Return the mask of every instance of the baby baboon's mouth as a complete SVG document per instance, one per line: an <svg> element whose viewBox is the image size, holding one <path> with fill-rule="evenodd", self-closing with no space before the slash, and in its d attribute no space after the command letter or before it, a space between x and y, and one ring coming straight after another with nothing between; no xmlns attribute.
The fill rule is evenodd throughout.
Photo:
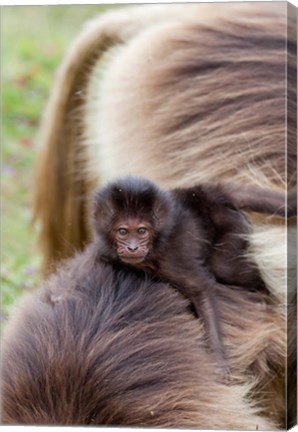
<svg viewBox="0 0 298 432"><path fill-rule="evenodd" d="M131 255L125 255L121 256L120 257L121 261L128 264L137 264L143 262L144 258L145 260L146 255L135 256Z"/></svg>

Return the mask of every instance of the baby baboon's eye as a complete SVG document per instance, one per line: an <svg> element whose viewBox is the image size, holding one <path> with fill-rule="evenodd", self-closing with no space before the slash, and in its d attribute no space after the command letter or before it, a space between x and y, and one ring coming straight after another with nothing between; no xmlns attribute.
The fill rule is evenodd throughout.
<svg viewBox="0 0 298 432"><path fill-rule="evenodd" d="M125 228L119 228L118 231L121 236L126 236L128 232L129 231Z"/></svg>

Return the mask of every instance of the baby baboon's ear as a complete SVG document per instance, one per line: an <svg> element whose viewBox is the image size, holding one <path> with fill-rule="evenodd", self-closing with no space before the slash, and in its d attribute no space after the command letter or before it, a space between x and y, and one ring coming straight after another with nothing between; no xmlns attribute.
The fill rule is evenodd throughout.
<svg viewBox="0 0 298 432"><path fill-rule="evenodd" d="M100 191L97 190L93 195L92 206L92 212L91 210L92 217L92 221L96 231L99 232L102 230L106 231L109 227L115 215L115 210L111 200L111 198L109 198L104 194Z"/></svg>

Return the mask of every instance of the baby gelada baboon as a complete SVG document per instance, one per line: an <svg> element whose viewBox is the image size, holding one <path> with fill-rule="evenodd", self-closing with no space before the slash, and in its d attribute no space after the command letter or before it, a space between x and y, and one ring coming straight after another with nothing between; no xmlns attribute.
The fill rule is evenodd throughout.
<svg viewBox="0 0 298 432"><path fill-rule="evenodd" d="M223 283L245 287L254 290L266 289L257 268L245 255L249 242L243 237L250 232L250 224L241 209L251 210L267 213L285 215L285 198L284 194L246 186L235 188L228 185L220 185L204 184L185 189L163 190L147 179L129 176L108 185L94 194L94 224L96 235L95 243L100 257L103 261L149 273L153 276L168 282L191 300L197 315L203 318L210 339L210 343L221 369L228 375L229 369L224 348L220 322L220 316L214 291L215 284ZM292 204L288 209L288 217L295 213L295 204L292 196Z"/></svg>

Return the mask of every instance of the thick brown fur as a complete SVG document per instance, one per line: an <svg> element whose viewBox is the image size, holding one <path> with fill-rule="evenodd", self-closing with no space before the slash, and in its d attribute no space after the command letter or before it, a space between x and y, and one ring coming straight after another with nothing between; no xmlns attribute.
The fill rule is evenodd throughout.
<svg viewBox="0 0 298 432"><path fill-rule="evenodd" d="M262 359L265 355L262 339L257 346L250 347L250 340L257 327L246 327L234 309L240 303L247 311L247 317L256 313L255 308L261 312L258 324L269 337L273 337L271 326L260 307L261 295L250 296L244 292L241 296L236 292L219 293L220 305L224 312L225 329L230 341L231 364L234 368L235 382L233 386L221 384L211 355L207 353L202 327L194 320L187 300L169 286L123 271L116 272L111 267L100 263L92 247L67 263L43 286L38 295L28 297L22 304L6 332L2 348L1 384L2 388L2 424L109 425L175 427L181 428L272 430L276 425L258 414L259 410L250 400L251 383L240 382L243 370L252 373L255 364L247 364L245 350L251 347ZM279 353L268 347L272 362L278 361ZM268 314L274 312L268 307Z"/></svg>
<svg viewBox="0 0 298 432"><path fill-rule="evenodd" d="M47 272L60 257L67 257L91 239L87 213L92 188L118 176L128 174L143 175L167 187L188 186L204 181L216 182L220 179L228 182L262 186L283 192L296 186L296 17L291 5L276 2L255 4L187 5L148 6L119 10L95 19L74 42L61 67L44 120L41 137L42 150L38 165L35 214L41 223L41 239ZM249 237L251 247L249 252L257 263L269 290L272 307L263 308L260 298L252 299L244 295L224 291L225 301L221 309L226 313L225 338L230 345L233 366L239 373L239 384L242 392L251 383L250 399L261 407L264 418L269 418L280 428L286 424L285 404L286 346L285 331L296 326L295 289L295 262L285 240L295 238L295 226L278 218L248 214L254 225L253 233ZM238 395L235 387L221 387L199 407L200 415L208 411L217 393L226 401L226 407L219 404L212 421L219 424ZM105 56L105 66L98 85L91 85L93 70L104 53L111 54ZM287 353L291 372L289 382L295 382L296 347L293 342ZM288 283L291 320L286 326L285 289ZM290 400L290 425L296 423L295 397ZM201 368L202 376L209 370L208 362L202 359ZM240 415L248 413L246 404ZM236 325L229 324L232 316Z"/></svg>

